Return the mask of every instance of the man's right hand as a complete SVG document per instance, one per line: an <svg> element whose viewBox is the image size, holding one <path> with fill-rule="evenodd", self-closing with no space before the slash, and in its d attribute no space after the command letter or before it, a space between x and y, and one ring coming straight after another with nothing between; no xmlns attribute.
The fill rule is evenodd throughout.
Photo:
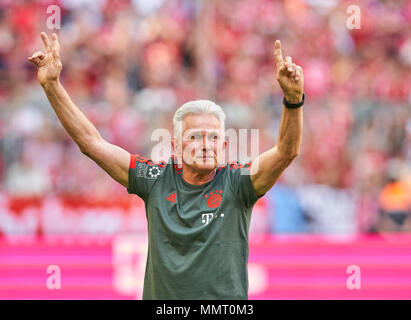
<svg viewBox="0 0 411 320"><path fill-rule="evenodd" d="M28 60L38 67L38 79L44 90L57 116L65 129L79 147L81 152L93 160L113 178L124 186L129 188L129 183L128 176L131 157L129 153L120 147L111 144L105 141L94 126L74 103L58 80L61 72L62 66L59 54L59 45L57 35L53 32L51 44L46 33L42 32L41 37L47 52L37 52Z"/></svg>
<svg viewBox="0 0 411 320"><path fill-rule="evenodd" d="M45 47L46 52L38 51L31 56L28 60L36 66L38 70L38 79L41 85L43 86L51 82L58 81L62 67L59 52L59 44L57 34L55 33L52 34L52 39L51 44L46 33L42 31L41 37Z"/></svg>

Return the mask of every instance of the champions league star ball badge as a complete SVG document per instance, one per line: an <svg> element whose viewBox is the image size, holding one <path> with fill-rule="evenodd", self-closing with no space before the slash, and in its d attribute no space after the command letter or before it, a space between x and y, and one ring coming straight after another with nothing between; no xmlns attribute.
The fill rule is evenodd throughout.
<svg viewBox="0 0 411 320"><path fill-rule="evenodd" d="M161 173L161 170L159 166L155 165L153 165L148 168L146 175L147 178L155 179L159 177Z"/></svg>

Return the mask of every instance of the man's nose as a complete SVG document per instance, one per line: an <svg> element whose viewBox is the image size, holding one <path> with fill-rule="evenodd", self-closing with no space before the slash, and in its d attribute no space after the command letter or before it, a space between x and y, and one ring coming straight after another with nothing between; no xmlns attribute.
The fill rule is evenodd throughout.
<svg viewBox="0 0 411 320"><path fill-rule="evenodd" d="M213 145L212 141L209 140L207 136L203 136L203 145L202 143L203 151L204 151L213 149Z"/></svg>

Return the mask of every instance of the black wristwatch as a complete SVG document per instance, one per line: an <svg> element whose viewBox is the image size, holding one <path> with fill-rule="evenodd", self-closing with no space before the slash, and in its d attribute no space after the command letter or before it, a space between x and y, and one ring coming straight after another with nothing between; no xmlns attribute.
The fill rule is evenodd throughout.
<svg viewBox="0 0 411 320"><path fill-rule="evenodd" d="M304 103L305 98L305 94L303 93L302 99L303 100L298 103L292 104L287 102L284 96L283 100L283 103L285 107L293 109L301 107Z"/></svg>

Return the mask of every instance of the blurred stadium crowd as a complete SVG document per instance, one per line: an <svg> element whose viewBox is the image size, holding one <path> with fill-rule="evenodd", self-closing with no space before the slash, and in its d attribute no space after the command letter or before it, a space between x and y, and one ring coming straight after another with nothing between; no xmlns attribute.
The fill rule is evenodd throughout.
<svg viewBox="0 0 411 320"><path fill-rule="evenodd" d="M57 4L62 10L60 37L63 72L61 81L75 102L95 125L105 139L133 153L149 156L154 143L150 133L157 128L172 130L172 115L180 104L193 99L209 99L221 104L227 115L227 128L260 128L260 153L275 145L281 113L282 95L274 76L273 45L275 38L282 41L283 55L289 56L304 69L306 101L304 108L304 130L301 154L286 171L279 182L256 206L251 232L297 233L301 232L349 234L378 231L411 231L411 76L411 1L355 0L361 11L361 28L350 30L346 26L348 1L303 0L285 1L259 0L149 0L72 0L48 1L0 0L0 189L2 197L45 197L64 196L103 199L129 197L125 189L81 153L60 124L37 81L35 68L26 61L32 53L42 48L39 33L46 30L47 6Z"/></svg>

